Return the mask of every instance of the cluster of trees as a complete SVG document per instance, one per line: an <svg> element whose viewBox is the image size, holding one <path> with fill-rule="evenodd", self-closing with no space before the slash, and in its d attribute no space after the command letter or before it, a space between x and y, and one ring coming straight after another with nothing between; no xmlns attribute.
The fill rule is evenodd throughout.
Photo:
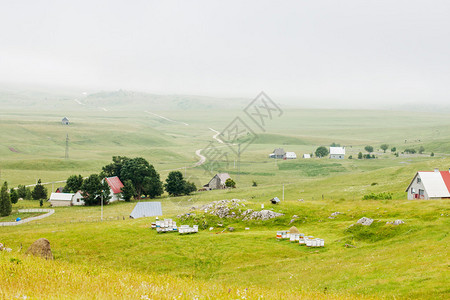
<svg viewBox="0 0 450 300"><path fill-rule="evenodd" d="M364 154L361 152L359 152L358 155L358 159L374 159L376 158L374 154L371 155L370 153L368 154Z"/></svg>
<svg viewBox="0 0 450 300"><path fill-rule="evenodd" d="M141 157L131 158L123 156L113 156L112 163L104 166L100 174L93 174L85 179L80 175L73 175L68 178L63 192L74 193L80 190L86 205L98 205L103 201L106 205L110 199L109 186L104 178L116 176L120 178L124 185L122 189L122 196L125 201L130 201L134 198L139 199L143 196L153 198L160 196L166 191L169 195L174 196L187 195L197 190L196 185L185 180L181 172L177 171L170 172L164 184L161 180L159 174L155 169L147 160Z"/></svg>

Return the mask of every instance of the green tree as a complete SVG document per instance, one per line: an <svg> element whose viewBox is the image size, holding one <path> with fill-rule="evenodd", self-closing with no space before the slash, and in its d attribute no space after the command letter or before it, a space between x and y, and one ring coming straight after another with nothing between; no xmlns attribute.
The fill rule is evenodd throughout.
<svg viewBox="0 0 450 300"><path fill-rule="evenodd" d="M8 191L8 185L6 180L1 188L0 195L0 216L8 216L10 215L12 211L12 207L10 197L10 195Z"/></svg>
<svg viewBox="0 0 450 300"><path fill-rule="evenodd" d="M132 182L130 181L132 180L127 180L124 182L124 186L122 188L122 195L123 199L127 202L130 202L132 197L135 195L135 190Z"/></svg>
<svg viewBox="0 0 450 300"><path fill-rule="evenodd" d="M396 152L397 148L396 150L396 147L392 147L391 150L391 152Z"/></svg>
<svg viewBox="0 0 450 300"><path fill-rule="evenodd" d="M327 156L329 152L327 148L323 146L321 146L317 148L315 152L315 156L320 158L323 157Z"/></svg>
<svg viewBox="0 0 450 300"><path fill-rule="evenodd" d="M32 196L33 200L47 199L47 190L41 183L41 179L39 179L37 184L34 188L32 192Z"/></svg>
<svg viewBox="0 0 450 300"><path fill-rule="evenodd" d="M340 147L340 144L334 142L329 146L332 147Z"/></svg>
<svg viewBox="0 0 450 300"><path fill-rule="evenodd" d="M368 152L370 153L373 152L374 148L373 150L373 146L367 145L367 147L366 145L364 149Z"/></svg>
<svg viewBox="0 0 450 300"><path fill-rule="evenodd" d="M225 185L226 187L231 188L235 188L236 186L236 184L234 180L230 178L228 178L227 180L226 178Z"/></svg>
<svg viewBox="0 0 450 300"><path fill-rule="evenodd" d="M184 194L188 195L196 191L197 189L197 188L194 183L187 181L185 183Z"/></svg>
<svg viewBox="0 0 450 300"><path fill-rule="evenodd" d="M83 183L83 177L80 175L72 175L67 179L66 184L63 190L64 193L75 193L80 190Z"/></svg>
<svg viewBox="0 0 450 300"><path fill-rule="evenodd" d="M379 147L384 151L385 154L387 149L388 149L389 145L387 144L383 144Z"/></svg>
<svg viewBox="0 0 450 300"><path fill-rule="evenodd" d="M163 184L160 179L160 175L155 171L155 173L152 177L148 176L144 178L143 187L143 194L151 198L154 198L163 194L164 191Z"/></svg>
<svg viewBox="0 0 450 300"><path fill-rule="evenodd" d="M363 157L363 156L362 152L359 152L358 155L358 159L362 159Z"/></svg>
<svg viewBox="0 0 450 300"><path fill-rule="evenodd" d="M433 157L434 157L435 153L434 155L434 152L431 152L430 156Z"/></svg>
<svg viewBox="0 0 450 300"><path fill-rule="evenodd" d="M419 154L423 154L423 153L425 150L426 149L422 146L420 146L418 152Z"/></svg>
<svg viewBox="0 0 450 300"><path fill-rule="evenodd" d="M105 179L104 181L100 176L96 174L92 174L86 179L85 179L81 188L82 192L83 200L85 201L85 205L89 206L96 205L100 205L102 200L103 195L103 203L108 205L110 197L110 189Z"/></svg>
<svg viewBox="0 0 450 300"><path fill-rule="evenodd" d="M32 198L30 196L29 198L30 191L29 193L29 188L28 188L24 185L18 185L17 191L19 198L26 199L28 200Z"/></svg>
<svg viewBox="0 0 450 300"><path fill-rule="evenodd" d="M16 204L18 201L19 197L17 191L15 189L11 189L10 192L10 199L12 204Z"/></svg>
<svg viewBox="0 0 450 300"><path fill-rule="evenodd" d="M123 166L121 167L120 178L125 181L127 180L131 180L135 188L137 197L140 198L144 191L144 182L148 182L144 179L147 177L151 177L152 181L156 186L159 181L159 175L156 171L154 167L148 163L148 161L141 157L129 159L124 160ZM156 188L154 194L158 194L159 190Z"/></svg>
<svg viewBox="0 0 450 300"><path fill-rule="evenodd" d="M179 171L173 171L169 173L169 174L164 185L165 190L170 194L168 195L177 196L184 194L185 190L185 181L181 172Z"/></svg>
<svg viewBox="0 0 450 300"><path fill-rule="evenodd" d="M107 165L103 167L102 168L102 172L101 176L104 177L112 177L116 176L120 177L121 175L122 169L126 161L130 159L130 158L123 156L114 156L112 157L113 163Z"/></svg>

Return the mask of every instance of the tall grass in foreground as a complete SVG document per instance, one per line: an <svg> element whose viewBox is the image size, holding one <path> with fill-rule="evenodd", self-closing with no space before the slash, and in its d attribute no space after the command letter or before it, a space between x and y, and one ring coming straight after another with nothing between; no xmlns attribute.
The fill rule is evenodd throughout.
<svg viewBox="0 0 450 300"><path fill-rule="evenodd" d="M0 299L7 299L155 299L319 299L323 298L332 299L353 299L357 297L348 295L331 295L322 293L303 291L299 293L289 289L283 290L275 290L254 286L240 287L213 282L208 282L168 276L145 274L109 270L94 266L86 267L77 266L57 261L48 261L38 258L4 252L0 252Z"/></svg>

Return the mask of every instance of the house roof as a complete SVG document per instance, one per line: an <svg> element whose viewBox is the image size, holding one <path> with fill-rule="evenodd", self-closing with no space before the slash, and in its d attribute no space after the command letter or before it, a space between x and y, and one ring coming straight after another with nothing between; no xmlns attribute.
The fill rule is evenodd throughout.
<svg viewBox="0 0 450 300"><path fill-rule="evenodd" d="M49 201L71 201L74 195L73 193L52 193L50 197Z"/></svg>
<svg viewBox="0 0 450 300"><path fill-rule="evenodd" d="M64 121L68 121L68 119L69 118L65 117L61 120Z"/></svg>
<svg viewBox="0 0 450 300"><path fill-rule="evenodd" d="M123 184L117 176L113 176L115 177L110 177L106 178L106 180L113 193L116 194L121 193L121 190L124 185Z"/></svg>
<svg viewBox="0 0 450 300"><path fill-rule="evenodd" d="M284 155L286 153L283 148L276 148L278 149L274 149L273 154L278 155Z"/></svg>
<svg viewBox="0 0 450 300"><path fill-rule="evenodd" d="M217 174L216 174L219 178L220 179L222 184L225 184L225 181L229 178L231 178L229 174L227 173L219 173Z"/></svg>
<svg viewBox="0 0 450 300"><path fill-rule="evenodd" d="M130 215L131 218L135 219L143 217L159 216L163 215L162 214L161 202L138 202L133 210Z"/></svg>
<svg viewBox="0 0 450 300"><path fill-rule="evenodd" d="M345 155L345 148L343 147L330 147L330 155Z"/></svg>
<svg viewBox="0 0 450 300"><path fill-rule="evenodd" d="M431 198L450 197L450 171L418 171L411 182L408 187L406 191L408 191L410 187L417 177L420 177L422 183L429 197Z"/></svg>

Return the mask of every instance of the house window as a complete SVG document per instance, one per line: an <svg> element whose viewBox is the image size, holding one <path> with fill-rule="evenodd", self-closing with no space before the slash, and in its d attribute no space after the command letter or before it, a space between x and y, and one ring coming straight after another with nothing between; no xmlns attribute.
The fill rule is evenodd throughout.
<svg viewBox="0 0 450 300"><path fill-rule="evenodd" d="M78 197L77 202L80 202L80 199Z"/></svg>
<svg viewBox="0 0 450 300"><path fill-rule="evenodd" d="M419 195L423 196L424 194L424 190L420 189L419 190Z"/></svg>
<svg viewBox="0 0 450 300"><path fill-rule="evenodd" d="M420 183L421 181L420 177L417 177L417 183Z"/></svg>
<svg viewBox="0 0 450 300"><path fill-rule="evenodd" d="M411 188L411 194L415 194L415 192L414 188Z"/></svg>

